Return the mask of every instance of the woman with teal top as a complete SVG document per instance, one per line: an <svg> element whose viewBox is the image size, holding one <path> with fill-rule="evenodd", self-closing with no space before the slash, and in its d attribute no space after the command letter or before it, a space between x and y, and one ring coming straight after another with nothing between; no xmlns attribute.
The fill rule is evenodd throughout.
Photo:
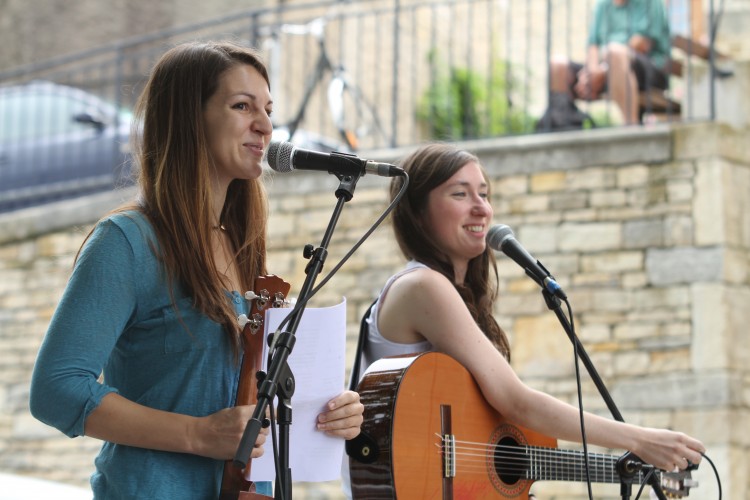
<svg viewBox="0 0 750 500"><path fill-rule="evenodd" d="M70 280L57 307L40 350L32 378L30 405L33 416L72 437L84 435L104 440L91 481L95 498L196 498L218 498L224 462L233 458L254 406L234 406L240 372L242 349L237 316L249 313L244 291L251 290L255 278L266 274L267 201L262 181L261 163L272 134L271 114L273 106L267 70L254 51L232 43L187 43L169 50L157 63L136 107L139 128L134 146L139 173L138 198L99 220L80 249ZM359 434L363 410L356 392L346 391L332 400L318 419L318 429L347 440ZM266 435L263 430L255 443L251 458L261 456ZM270 493L270 484L261 483L258 492Z"/></svg>

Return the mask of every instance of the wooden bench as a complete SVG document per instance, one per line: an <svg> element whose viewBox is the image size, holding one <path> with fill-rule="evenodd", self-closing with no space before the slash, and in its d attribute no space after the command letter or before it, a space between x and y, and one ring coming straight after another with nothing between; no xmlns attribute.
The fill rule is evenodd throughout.
<svg viewBox="0 0 750 500"><path fill-rule="evenodd" d="M665 90L653 88L639 93L639 118L642 123L645 114L665 115L669 117L678 117L681 113L681 103L671 98ZM695 56L706 61L711 61L710 46L681 35L673 35L671 42L672 47L678 49L684 53L685 57ZM683 78L685 63L682 59L671 58L668 62L667 71L671 77ZM715 51L714 60L726 57ZM730 72L722 76L730 76Z"/></svg>

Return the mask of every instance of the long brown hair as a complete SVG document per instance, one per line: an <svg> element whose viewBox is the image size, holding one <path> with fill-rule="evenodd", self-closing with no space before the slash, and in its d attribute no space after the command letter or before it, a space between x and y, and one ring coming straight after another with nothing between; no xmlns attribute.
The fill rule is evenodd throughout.
<svg viewBox="0 0 750 500"><path fill-rule="evenodd" d="M225 294L226 282L215 266L211 251L212 213L211 165L209 157L203 117L203 106L216 91L222 74L237 65L248 65L256 69L270 86L267 70L254 50L229 42L192 42L179 45L166 52L156 64L136 105L133 147L138 170L139 200L117 210L135 209L142 211L153 225L158 242L158 257L166 268L171 291L176 283L193 298L195 307L223 326L235 349L239 353L240 332L234 311ZM267 197L261 179L236 180L229 185L220 220L230 238L243 290L250 290L256 277L266 273L266 226L268 214Z"/></svg>
<svg viewBox="0 0 750 500"><path fill-rule="evenodd" d="M423 224L429 193L445 182L469 162L476 162L482 169L483 176L487 179L486 172L475 155L447 144L432 143L421 147L403 159L399 164L409 174L409 184L406 193L392 213L392 224L397 242L405 257L422 263L446 276L454 285L466 304L472 316L480 328L506 358L510 360L510 348L506 335L493 316L492 311L497 294L497 268L493 251L488 246L483 253L469 261L463 285L456 284L454 270L450 259ZM395 198L405 182L403 177L394 177L390 186L391 199ZM490 267L494 271L495 283L490 283Z"/></svg>

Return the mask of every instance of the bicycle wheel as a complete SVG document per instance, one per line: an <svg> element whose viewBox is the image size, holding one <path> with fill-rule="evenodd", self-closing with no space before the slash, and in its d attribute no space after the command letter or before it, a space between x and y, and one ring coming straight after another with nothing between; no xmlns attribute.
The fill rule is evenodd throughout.
<svg viewBox="0 0 750 500"><path fill-rule="evenodd" d="M354 151L366 147L370 148L387 145L387 137L381 125L374 107L366 101L359 88L350 81L343 72L336 72L328 86L328 100L332 118L339 133L350 150Z"/></svg>

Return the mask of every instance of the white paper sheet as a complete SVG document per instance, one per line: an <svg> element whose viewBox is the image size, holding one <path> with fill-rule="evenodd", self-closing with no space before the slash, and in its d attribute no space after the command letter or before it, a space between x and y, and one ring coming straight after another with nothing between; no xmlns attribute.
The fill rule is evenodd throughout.
<svg viewBox="0 0 750 500"><path fill-rule="evenodd" d="M290 454L289 463L293 481L319 482L339 479L345 443L343 439L330 437L315 428L317 415L323 411L328 401L341 393L345 387L346 309L345 297L339 305L323 308L306 308L296 332L296 341L288 360L296 385L292 399L292 423L290 427ZM256 481L273 481L275 476L270 432L264 448L265 452L263 457L251 461L251 480ZM266 334L272 334L292 309L270 309L265 316Z"/></svg>

